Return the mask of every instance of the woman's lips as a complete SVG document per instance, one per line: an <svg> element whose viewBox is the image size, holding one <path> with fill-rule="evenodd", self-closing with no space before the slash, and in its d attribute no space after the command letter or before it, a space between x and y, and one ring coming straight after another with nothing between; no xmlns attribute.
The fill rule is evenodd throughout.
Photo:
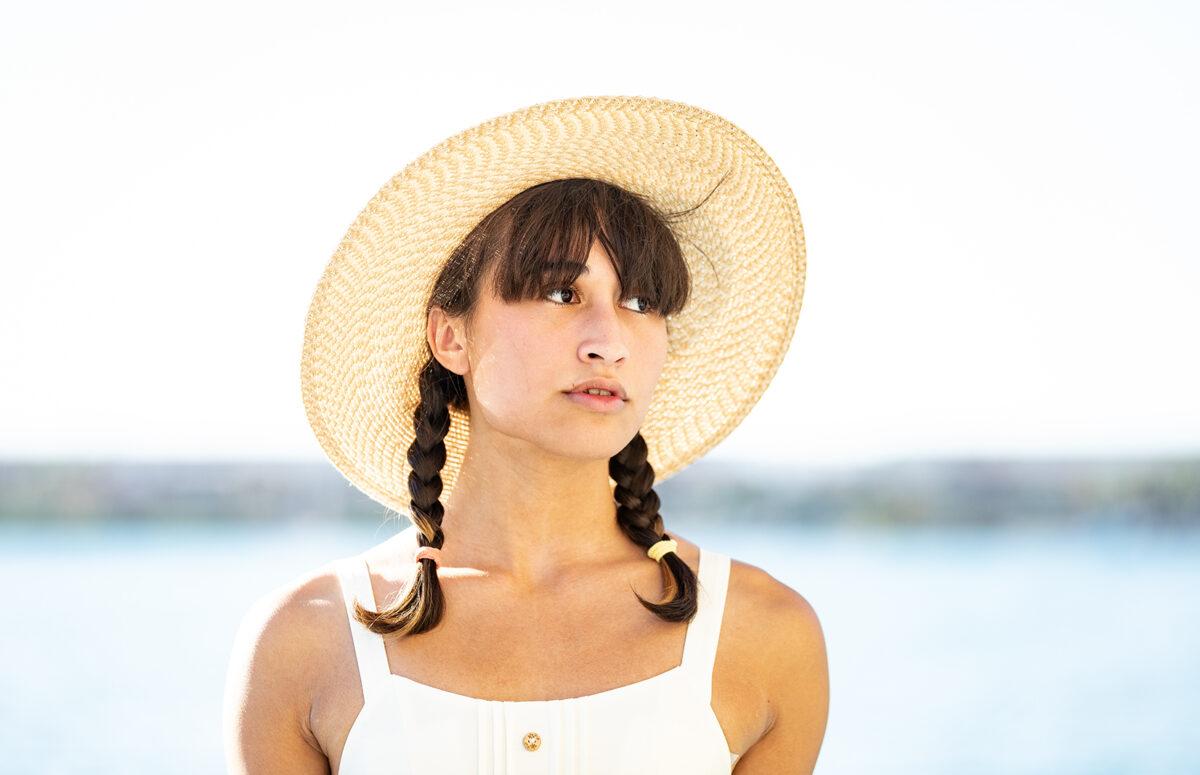
<svg viewBox="0 0 1200 775"><path fill-rule="evenodd" d="M582 406L598 412L610 413L618 411L622 408L626 402L617 396L613 395L608 396L596 395L584 392L564 393L569 399Z"/></svg>

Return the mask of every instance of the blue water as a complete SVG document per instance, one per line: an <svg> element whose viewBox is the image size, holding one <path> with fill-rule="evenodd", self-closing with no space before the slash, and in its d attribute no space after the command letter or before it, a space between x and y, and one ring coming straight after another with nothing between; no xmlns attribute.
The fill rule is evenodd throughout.
<svg viewBox="0 0 1200 775"><path fill-rule="evenodd" d="M1134 775L1200 774L1200 537L1124 531L1026 532L815 532L796 529L690 527L676 519L672 526L689 539L759 566L805 595L822 621L829 653L831 708L817 773ZM104 528L85 532L0 528L0 586L8 593L0 655L0 770L15 775L69 773L222 773L221 708L226 662L238 620L254 598L317 565L375 544L399 527L394 522L386 527L282 526L263 528Z"/></svg>

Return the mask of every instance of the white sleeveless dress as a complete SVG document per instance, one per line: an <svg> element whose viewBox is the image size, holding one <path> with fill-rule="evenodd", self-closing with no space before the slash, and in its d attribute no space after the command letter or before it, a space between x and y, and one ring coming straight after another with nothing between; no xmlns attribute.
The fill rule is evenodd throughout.
<svg viewBox="0 0 1200 775"><path fill-rule="evenodd" d="M390 672L382 639L351 616L354 598L372 610L378 610L364 560L357 556L337 561L365 702L349 733L342 755L339 775L713 775L730 773L739 755L729 752L724 733L711 706L712 676L729 577L730 557L701 548L698 567L699 609L687 628L682 664L646 679L595 694L563 699L524 701L488 700L449 692Z"/></svg>

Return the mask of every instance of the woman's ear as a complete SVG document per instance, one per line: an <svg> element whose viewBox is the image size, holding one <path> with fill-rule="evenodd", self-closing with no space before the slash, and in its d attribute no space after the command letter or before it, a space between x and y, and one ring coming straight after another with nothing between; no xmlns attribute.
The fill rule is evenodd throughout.
<svg viewBox="0 0 1200 775"><path fill-rule="evenodd" d="M448 370L462 376L470 369L465 347L466 341L464 322L461 318L451 318L441 307L434 306L430 310L427 322L427 341L434 357Z"/></svg>

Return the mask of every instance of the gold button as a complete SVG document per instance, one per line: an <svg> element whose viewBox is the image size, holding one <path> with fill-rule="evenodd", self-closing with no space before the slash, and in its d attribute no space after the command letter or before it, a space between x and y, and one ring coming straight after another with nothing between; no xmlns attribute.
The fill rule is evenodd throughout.
<svg viewBox="0 0 1200 775"><path fill-rule="evenodd" d="M541 739L538 733L531 731L524 736L523 743L527 751L535 751L540 747Z"/></svg>

